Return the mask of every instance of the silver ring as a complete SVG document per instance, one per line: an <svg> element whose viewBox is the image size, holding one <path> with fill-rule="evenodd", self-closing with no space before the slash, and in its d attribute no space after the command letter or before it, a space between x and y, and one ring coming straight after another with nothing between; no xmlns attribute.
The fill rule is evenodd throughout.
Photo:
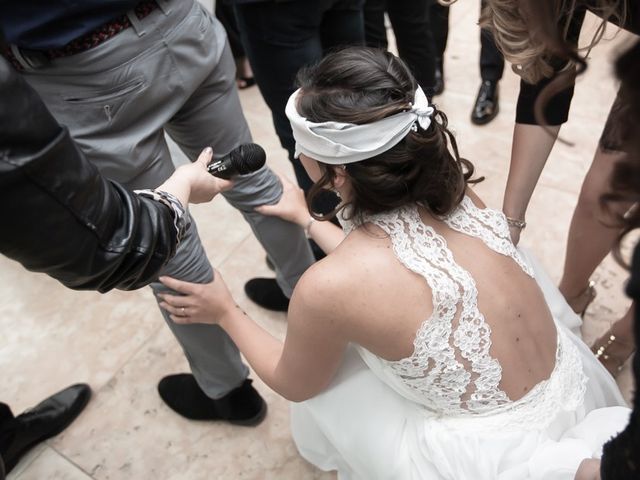
<svg viewBox="0 0 640 480"><path fill-rule="evenodd" d="M185 313L185 307L181 307L181 314L182 316L186 316Z"/></svg>

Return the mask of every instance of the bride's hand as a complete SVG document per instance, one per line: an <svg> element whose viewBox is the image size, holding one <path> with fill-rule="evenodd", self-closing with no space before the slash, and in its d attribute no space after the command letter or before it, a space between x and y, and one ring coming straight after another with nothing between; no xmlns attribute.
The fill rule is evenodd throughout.
<svg viewBox="0 0 640 480"><path fill-rule="evenodd" d="M160 277L160 281L166 286L178 292L183 295L174 295L163 293L157 295L161 298L160 307L168 311L172 320L179 324L201 323L214 324L219 324L227 314L233 311L237 308L236 304L219 272L215 270L213 282L205 284L200 284L187 282L168 277Z"/></svg>
<svg viewBox="0 0 640 480"><path fill-rule="evenodd" d="M310 214L306 201L303 190L294 184L285 177L278 175L281 181L283 188L283 193L281 198L277 204L273 205L263 205L255 208L256 211L264 215L273 216L277 216L283 219L303 227L309 222Z"/></svg>
<svg viewBox="0 0 640 480"><path fill-rule="evenodd" d="M600 469L601 461L597 459L590 459L584 459L580 464L575 476L575 480L601 480Z"/></svg>

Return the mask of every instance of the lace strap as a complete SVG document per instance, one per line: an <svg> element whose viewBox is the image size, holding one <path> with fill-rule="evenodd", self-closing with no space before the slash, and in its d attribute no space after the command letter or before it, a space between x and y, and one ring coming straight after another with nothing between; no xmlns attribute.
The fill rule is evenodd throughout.
<svg viewBox="0 0 640 480"><path fill-rule="evenodd" d="M413 355L394 364L394 368L405 381L419 383L421 389L434 390L428 385L437 385L442 398L447 398L447 404L461 406L461 397L465 391L471 394L465 402L467 409L478 410L507 401L507 396L498 387L501 376L501 368L498 362L489 355L491 330L477 307L477 288L469 272L456 263L445 239L432 228L422 222L417 206L408 206L389 213L371 216L365 219L384 230L390 237L395 255L405 267L423 277L431 289L434 309L432 315L422 323L416 334ZM452 331L454 317L459 313L458 326ZM457 353L468 368L456 359ZM474 383L469 392L469 382Z"/></svg>
<svg viewBox="0 0 640 480"><path fill-rule="evenodd" d="M528 276L534 277L533 269L524 259L511 240L506 218L502 212L487 208L482 209L476 206L469 197L465 196L457 209L444 219L445 223L454 230L482 240L488 248L498 253L511 257Z"/></svg>

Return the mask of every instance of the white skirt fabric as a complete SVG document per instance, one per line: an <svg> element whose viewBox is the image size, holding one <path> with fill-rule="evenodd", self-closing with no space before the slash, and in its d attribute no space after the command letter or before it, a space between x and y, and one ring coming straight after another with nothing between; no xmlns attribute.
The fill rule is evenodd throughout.
<svg viewBox="0 0 640 480"><path fill-rule="evenodd" d="M614 380L577 335L581 322L537 262L525 252L548 302L557 324L579 349L584 371L588 379L583 402L576 409L555 412L544 428L534 425L529 428L483 428L491 423L491 415L480 420L427 416L423 407L405 398L381 380L365 363L356 348L350 347L347 351L341 368L329 387L320 396L291 406L291 426L294 440L301 455L322 470L337 470L339 480L411 479L430 480L494 480L573 480L580 462L586 458L599 458L603 444L626 426L630 413Z"/></svg>

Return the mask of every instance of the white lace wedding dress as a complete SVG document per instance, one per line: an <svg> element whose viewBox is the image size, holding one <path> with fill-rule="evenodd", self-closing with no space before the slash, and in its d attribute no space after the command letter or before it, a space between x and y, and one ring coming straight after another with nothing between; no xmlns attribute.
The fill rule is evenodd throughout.
<svg viewBox="0 0 640 480"><path fill-rule="evenodd" d="M365 219L381 228L390 236L395 254L402 264L425 279L432 291L434 308L431 316L422 323L415 338L413 355L399 361L387 361L358 346L349 347L340 370L327 390L310 400L292 405L291 420L294 439L302 456L322 470L337 470L340 479L509 480L542 479L547 480L572 479L583 458L599 457L603 443L627 424L629 412L615 382L577 335L580 319L570 309L557 289L534 260L511 243L506 219L501 212L476 207L468 197L445 221L450 228L482 240L487 247L516 261L527 274L534 276L542 289L555 321L558 334L555 368L548 379L539 383L521 399L513 401L499 387L502 371L498 361L490 356L491 330L477 306L477 289L471 274L457 264L444 239L421 221L417 207L408 207ZM349 232L355 226L346 224L344 229Z"/></svg>

